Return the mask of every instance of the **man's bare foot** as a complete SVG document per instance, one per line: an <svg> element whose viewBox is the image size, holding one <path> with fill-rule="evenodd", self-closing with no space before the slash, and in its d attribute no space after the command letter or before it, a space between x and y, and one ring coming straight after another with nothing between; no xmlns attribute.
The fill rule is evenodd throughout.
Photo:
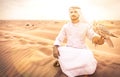
<svg viewBox="0 0 120 77"><path fill-rule="evenodd" d="M68 77L62 72L61 68L58 68L58 70L55 76L53 77Z"/></svg>

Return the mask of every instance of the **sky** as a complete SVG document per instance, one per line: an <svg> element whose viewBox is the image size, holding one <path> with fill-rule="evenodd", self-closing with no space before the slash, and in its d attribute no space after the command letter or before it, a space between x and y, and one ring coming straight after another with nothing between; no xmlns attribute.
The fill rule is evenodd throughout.
<svg viewBox="0 0 120 77"><path fill-rule="evenodd" d="M86 20L90 21L97 20L120 20L120 0L0 0L0 20L13 20L17 19L24 20L69 20L69 16L68 9L70 6L77 6L81 7L81 10L83 14L86 19Z"/></svg>

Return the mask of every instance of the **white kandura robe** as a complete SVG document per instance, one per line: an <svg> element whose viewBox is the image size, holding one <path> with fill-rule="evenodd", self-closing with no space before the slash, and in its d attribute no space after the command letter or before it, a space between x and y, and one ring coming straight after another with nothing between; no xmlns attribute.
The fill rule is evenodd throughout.
<svg viewBox="0 0 120 77"><path fill-rule="evenodd" d="M58 60L60 64L60 66L62 70L68 77L72 77L80 75L85 75L92 74L94 73L96 69L97 63L96 59L95 59L93 54L92 51L89 50L85 44L85 40L87 36L90 40L91 40L93 36L95 36L96 35L94 31L93 31L91 26L87 24L83 23L71 24L73 23L68 23L64 25L61 30L54 43L54 45L62 45L59 43L63 42L63 41L66 36L67 40L66 46L61 46L58 48L60 55Z"/></svg>

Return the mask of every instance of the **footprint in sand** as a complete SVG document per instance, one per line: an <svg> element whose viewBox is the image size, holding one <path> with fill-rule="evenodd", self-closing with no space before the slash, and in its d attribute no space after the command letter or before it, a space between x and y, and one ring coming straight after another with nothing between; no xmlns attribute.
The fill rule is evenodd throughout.
<svg viewBox="0 0 120 77"><path fill-rule="evenodd" d="M18 39L22 37L20 36L13 35L15 36L12 37L17 38L18 38Z"/></svg>
<svg viewBox="0 0 120 77"><path fill-rule="evenodd" d="M28 41L23 38L20 38L19 41L20 44L23 45L28 44Z"/></svg>
<svg viewBox="0 0 120 77"><path fill-rule="evenodd" d="M39 50L42 51L43 51L43 53L49 56L52 55L52 48L42 47L40 47Z"/></svg>
<svg viewBox="0 0 120 77"><path fill-rule="evenodd" d="M37 43L33 41L32 41L22 38L20 38L19 41L20 44L23 45L27 44L34 45Z"/></svg>
<svg viewBox="0 0 120 77"><path fill-rule="evenodd" d="M1 36L1 40L12 40L13 38L13 36L9 34L8 34L4 33L6 34L1 34L0 38Z"/></svg>
<svg viewBox="0 0 120 77"><path fill-rule="evenodd" d="M4 38L6 39L10 39L12 37L9 35L5 35Z"/></svg>
<svg viewBox="0 0 120 77"><path fill-rule="evenodd" d="M38 41L37 44L45 45L49 45L48 44L47 42Z"/></svg>
<svg viewBox="0 0 120 77"><path fill-rule="evenodd" d="M36 42L32 41L30 41L29 44L36 44Z"/></svg>

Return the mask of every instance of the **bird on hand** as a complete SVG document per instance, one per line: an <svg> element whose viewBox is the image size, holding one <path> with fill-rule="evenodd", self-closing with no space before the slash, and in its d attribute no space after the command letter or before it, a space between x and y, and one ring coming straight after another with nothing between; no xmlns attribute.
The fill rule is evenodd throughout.
<svg viewBox="0 0 120 77"><path fill-rule="evenodd" d="M113 37L118 38L118 37L105 28L105 26L101 24L97 24L95 25L94 25L93 29L97 34L101 36L101 38L103 38L110 47L114 47L113 43L110 37Z"/></svg>

